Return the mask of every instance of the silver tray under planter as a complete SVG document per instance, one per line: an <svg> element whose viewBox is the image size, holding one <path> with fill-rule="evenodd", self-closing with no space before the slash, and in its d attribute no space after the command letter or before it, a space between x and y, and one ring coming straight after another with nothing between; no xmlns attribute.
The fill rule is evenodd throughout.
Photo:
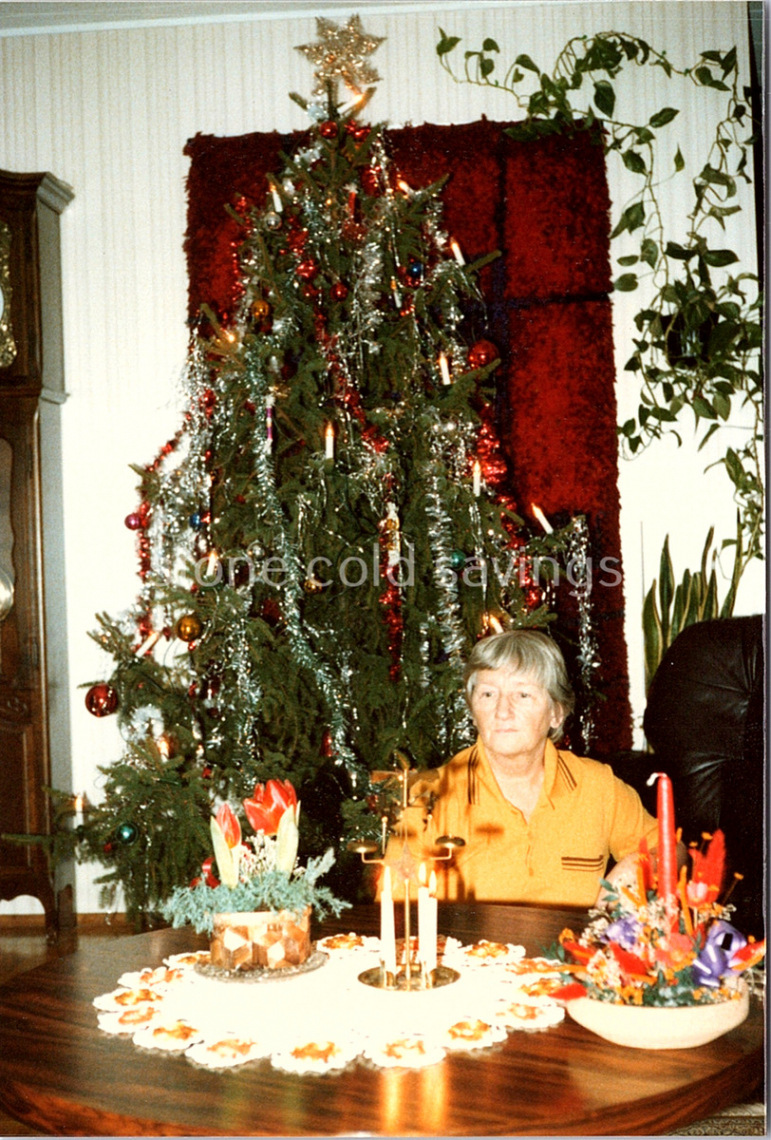
<svg viewBox="0 0 771 1140"><path fill-rule="evenodd" d="M314 950L308 958L301 964L278 968L260 967L255 967L247 971L239 970L231 970L208 963L195 963L195 972L205 977L225 981L241 983L260 983L285 980L299 975L317 970L328 960L329 955L322 951Z"/></svg>

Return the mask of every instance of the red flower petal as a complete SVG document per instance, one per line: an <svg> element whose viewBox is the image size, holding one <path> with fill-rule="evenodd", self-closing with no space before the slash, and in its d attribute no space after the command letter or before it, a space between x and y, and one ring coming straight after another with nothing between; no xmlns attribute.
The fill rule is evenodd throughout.
<svg viewBox="0 0 771 1140"><path fill-rule="evenodd" d="M242 801L249 822L255 831L263 831L267 836L276 834L280 820L286 810L297 803L296 792L289 780L270 779L265 786L260 783L256 784L252 798Z"/></svg>
<svg viewBox="0 0 771 1140"><path fill-rule="evenodd" d="M587 995L588 992L584 986L577 982L572 982L552 992L550 996L557 1001L567 1002Z"/></svg>
<svg viewBox="0 0 771 1140"><path fill-rule="evenodd" d="M229 848L233 848L241 842L241 830L239 822L228 803L224 803L217 812L215 817L222 831L226 842Z"/></svg>

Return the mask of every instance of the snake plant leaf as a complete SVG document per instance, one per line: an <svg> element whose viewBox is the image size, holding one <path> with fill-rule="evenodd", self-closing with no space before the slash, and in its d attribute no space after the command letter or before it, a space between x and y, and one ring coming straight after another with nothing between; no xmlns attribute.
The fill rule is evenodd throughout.
<svg viewBox="0 0 771 1140"><path fill-rule="evenodd" d="M662 628L656 601L656 584L655 579L644 601L642 619L644 638L645 670L645 678L646 692L650 684L661 659L663 648Z"/></svg>
<svg viewBox="0 0 771 1140"><path fill-rule="evenodd" d="M683 622L683 627L691 625L699 621L699 614L702 607L705 588L704 579L701 571L695 571L692 577L692 585L690 598Z"/></svg>
<svg viewBox="0 0 771 1140"><path fill-rule="evenodd" d="M663 648L669 645L670 613L675 587L673 566L669 550L669 538L667 534L663 545L660 563L659 590L660 618Z"/></svg>
<svg viewBox="0 0 771 1140"><path fill-rule="evenodd" d="M727 594L720 611L720 617L730 617L733 613L737 590L742 571L743 556L744 552L740 512L737 512L737 535L733 570L731 580Z"/></svg>
<svg viewBox="0 0 771 1140"><path fill-rule="evenodd" d="M682 582L678 585L675 591L670 632L670 643L675 639L684 627L683 622L688 609L692 584L691 572L686 569L684 573Z"/></svg>
<svg viewBox="0 0 771 1140"><path fill-rule="evenodd" d="M702 609L700 620L704 621L715 620L718 616L718 601L716 571L713 567L710 577Z"/></svg>
<svg viewBox="0 0 771 1140"><path fill-rule="evenodd" d="M707 581L707 562L709 550L714 536L714 526L709 529L702 555L701 566L701 571L702 577L705 582Z"/></svg>

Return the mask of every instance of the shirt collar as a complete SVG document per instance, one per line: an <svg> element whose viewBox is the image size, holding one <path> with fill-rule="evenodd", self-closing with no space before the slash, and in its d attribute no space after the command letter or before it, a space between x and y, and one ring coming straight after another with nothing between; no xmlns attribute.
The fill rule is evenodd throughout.
<svg viewBox="0 0 771 1140"><path fill-rule="evenodd" d="M562 755L551 740L547 739L545 747L544 764L544 779L542 789L549 803L553 808L555 798L575 787L575 780L566 765ZM479 736L475 745L476 757L472 755L469 770L470 781L469 788L469 802L478 802L476 782L473 778L474 759L484 764L492 777L492 771L485 747Z"/></svg>

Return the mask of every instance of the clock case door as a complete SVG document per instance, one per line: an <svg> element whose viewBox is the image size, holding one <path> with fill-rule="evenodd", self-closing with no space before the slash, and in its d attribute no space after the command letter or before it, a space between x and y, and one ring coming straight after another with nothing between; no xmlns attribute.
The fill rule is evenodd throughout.
<svg viewBox="0 0 771 1140"><path fill-rule="evenodd" d="M64 386L59 216L73 196L70 187L49 174L22 174L0 171L0 238L0 283L4 300L0 326L0 511L9 516L0 521L0 570L13 586L12 604L0 625L0 834L50 835L50 803L45 788L71 775L66 644L62 508L60 411L65 398ZM55 880L42 846L0 842L0 899L32 894L42 902L49 928L57 923Z"/></svg>

